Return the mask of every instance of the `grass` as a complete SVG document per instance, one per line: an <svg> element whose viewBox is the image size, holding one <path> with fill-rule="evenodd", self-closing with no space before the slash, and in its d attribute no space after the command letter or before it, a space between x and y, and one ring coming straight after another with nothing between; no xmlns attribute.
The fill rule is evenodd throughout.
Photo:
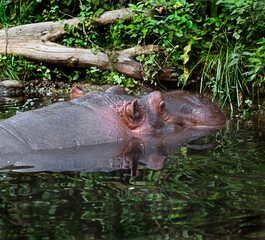
<svg viewBox="0 0 265 240"><path fill-rule="evenodd" d="M242 51L239 46L235 45L233 47L226 45L217 52L209 52L206 56L201 59L199 63L204 65L203 66L200 82L200 91L203 92L208 88L212 88L213 98L218 97L222 102L224 104L228 103L230 106L232 112L233 110L233 103L236 102L237 106L241 106L243 100L243 96L247 97L252 95L248 87L248 79L244 75L244 65L246 65L244 56L242 55Z"/></svg>

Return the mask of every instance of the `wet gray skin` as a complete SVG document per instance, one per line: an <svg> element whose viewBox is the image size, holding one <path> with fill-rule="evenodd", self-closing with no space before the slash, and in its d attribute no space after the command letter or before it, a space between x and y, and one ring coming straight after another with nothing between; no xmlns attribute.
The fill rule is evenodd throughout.
<svg viewBox="0 0 265 240"><path fill-rule="evenodd" d="M167 123L175 124L186 127L197 126L215 127L224 125L226 121L225 117L217 105L214 104L206 95L202 94L189 94L183 91L174 91L172 92L163 93L162 97L165 104L165 109L175 117L168 118ZM118 95L129 96L125 89L119 86L111 86L106 92ZM82 89L78 87L73 87L72 92L76 93L75 97L81 96L86 94ZM139 100L145 96L138 96Z"/></svg>
<svg viewBox="0 0 265 240"><path fill-rule="evenodd" d="M220 126L224 125L226 121L225 117L219 108L219 107L214 104L206 95L200 94L189 94L182 91L176 91L172 92L163 94L163 99L166 105L166 109L171 113L176 116L175 120L178 125L185 126Z"/></svg>
<svg viewBox="0 0 265 240"><path fill-rule="evenodd" d="M131 96L114 95L110 93L102 93L92 93L68 102L57 103L41 109L25 112L0 122L0 134L1 138L0 145L0 154L19 152L19 153L33 150L50 149L58 149L99 144L120 141L126 138L139 137L139 136L153 134L168 127L163 119L169 117L163 106L162 98L160 92L154 92L138 100Z"/></svg>

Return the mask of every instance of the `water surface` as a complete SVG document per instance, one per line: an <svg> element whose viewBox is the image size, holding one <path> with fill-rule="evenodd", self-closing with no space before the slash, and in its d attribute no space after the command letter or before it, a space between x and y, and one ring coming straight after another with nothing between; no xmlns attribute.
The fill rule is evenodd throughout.
<svg viewBox="0 0 265 240"><path fill-rule="evenodd" d="M187 145L182 144L164 160L163 168L154 170L142 162L138 163L135 178L130 169L120 169L109 171L61 171L53 172L47 171L33 172L5 171L0 173L0 239L140 239L265 239L265 150L264 146L265 136L264 119L262 114L246 120L233 119L229 121L225 128L212 135L191 142ZM67 100L67 96L29 96L29 98L13 100L0 99L0 119L4 119L24 111L45 106L54 102ZM193 146L213 144L212 148L198 149Z"/></svg>

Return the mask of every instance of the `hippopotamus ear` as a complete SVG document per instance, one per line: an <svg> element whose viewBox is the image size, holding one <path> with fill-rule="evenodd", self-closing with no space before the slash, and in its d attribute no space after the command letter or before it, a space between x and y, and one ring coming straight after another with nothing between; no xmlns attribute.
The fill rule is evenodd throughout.
<svg viewBox="0 0 265 240"><path fill-rule="evenodd" d="M72 88L70 94L71 99L73 99L83 96L87 94L81 87L77 86L76 86Z"/></svg>
<svg viewBox="0 0 265 240"><path fill-rule="evenodd" d="M126 113L127 117L131 120L132 123L136 123L137 122L141 119L142 113L142 109L139 104L137 99L127 105L126 108Z"/></svg>

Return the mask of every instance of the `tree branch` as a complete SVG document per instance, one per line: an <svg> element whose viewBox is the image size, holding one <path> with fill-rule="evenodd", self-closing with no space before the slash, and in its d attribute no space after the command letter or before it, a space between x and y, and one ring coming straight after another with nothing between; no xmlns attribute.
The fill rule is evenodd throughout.
<svg viewBox="0 0 265 240"><path fill-rule="evenodd" d="M109 53L99 52L96 54L92 53L91 49L85 49L74 47L67 47L56 43L56 40L66 34L64 27L67 23L68 27L77 26L80 22L78 18L65 20L64 22L46 22L23 25L7 29L0 30L0 54L5 55L12 55L10 54L20 55L30 60L72 67L80 67L85 68L93 66L110 70L113 68L120 72L137 79L143 79L144 75L141 64L135 60L135 57L141 54L148 54L152 51L158 51L159 47L152 45L142 47L138 46L120 51L114 51ZM107 11L91 22L91 24L98 25L102 25L112 23L121 19L131 20L134 15L131 15L133 9L118 9L120 10ZM147 11L144 15L150 15L154 11ZM168 79L168 74L162 74L162 76L166 75Z"/></svg>

